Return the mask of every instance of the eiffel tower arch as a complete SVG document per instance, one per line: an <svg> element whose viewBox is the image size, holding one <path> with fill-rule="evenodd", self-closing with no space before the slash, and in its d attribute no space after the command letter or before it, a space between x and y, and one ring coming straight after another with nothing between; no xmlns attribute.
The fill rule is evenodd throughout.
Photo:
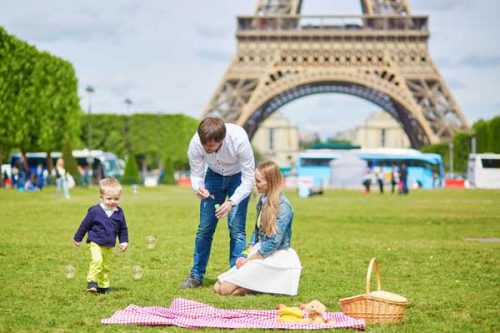
<svg viewBox="0 0 500 333"><path fill-rule="evenodd" d="M400 123L414 148L452 138L454 132L470 127L430 56L428 48L429 31L427 17L411 15L408 0L361 0L362 15L342 16L300 16L302 0L257 0L255 15L238 17L237 39L238 43L237 51L214 94L205 109L203 115L214 115L243 126L252 138L261 123L280 107L294 100L308 95L324 93L343 93L365 99L379 106ZM310 113L315 110L303 110Z"/></svg>

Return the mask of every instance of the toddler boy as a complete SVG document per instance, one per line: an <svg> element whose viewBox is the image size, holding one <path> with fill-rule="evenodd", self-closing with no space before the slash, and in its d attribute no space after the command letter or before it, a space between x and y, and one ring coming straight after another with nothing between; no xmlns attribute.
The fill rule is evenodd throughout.
<svg viewBox="0 0 500 333"><path fill-rule="evenodd" d="M86 216L82 222L74 237L74 242L75 246L79 247L84 236L87 232L87 242L89 246L91 257L90 267L87 277L87 291L95 293L105 293L110 291L110 283L109 278L112 249L115 245L117 235L120 243L120 251L125 252L128 246L128 231L123 211L118 205L121 193L121 185L114 177L108 177L99 181L100 193L100 203L89 208Z"/></svg>

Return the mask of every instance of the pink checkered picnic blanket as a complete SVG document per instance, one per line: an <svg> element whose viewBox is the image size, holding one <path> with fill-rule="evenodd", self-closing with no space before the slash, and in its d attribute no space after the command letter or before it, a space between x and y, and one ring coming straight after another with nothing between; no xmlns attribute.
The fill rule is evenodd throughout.
<svg viewBox="0 0 500 333"><path fill-rule="evenodd" d="M285 322L277 322L278 315L276 310L238 310L220 309L195 301L179 298L174 299L169 308L157 307L140 307L133 304L122 310L118 310L112 317L100 320L104 324L125 324L151 326L163 326L172 325L187 328L248 328L271 329L302 329L307 330L337 328L349 328L361 330L365 330L366 327L363 319L355 319L347 316L339 312L330 312L326 313L325 319L333 319L335 323L323 324L312 324Z"/></svg>

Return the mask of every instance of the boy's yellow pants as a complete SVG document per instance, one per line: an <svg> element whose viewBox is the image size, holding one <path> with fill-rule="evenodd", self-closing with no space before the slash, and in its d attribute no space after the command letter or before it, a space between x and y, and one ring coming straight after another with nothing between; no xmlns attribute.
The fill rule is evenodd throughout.
<svg viewBox="0 0 500 333"><path fill-rule="evenodd" d="M97 282L100 288L108 288L110 284L109 278L111 258L113 254L112 248L108 247L104 247L97 244L93 242L89 242L89 246L91 257L90 268L87 277L87 282Z"/></svg>

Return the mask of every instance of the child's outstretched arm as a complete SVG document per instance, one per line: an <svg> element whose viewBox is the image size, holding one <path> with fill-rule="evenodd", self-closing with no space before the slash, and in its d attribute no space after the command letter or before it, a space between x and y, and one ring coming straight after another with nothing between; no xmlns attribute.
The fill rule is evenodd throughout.
<svg viewBox="0 0 500 333"><path fill-rule="evenodd" d="M127 250L128 246L128 228L126 222L125 217L123 214L123 219L121 220L119 232L118 236L120 243L120 250L121 252L125 252Z"/></svg>
<svg viewBox="0 0 500 333"><path fill-rule="evenodd" d="M94 216L93 212L89 209L84 219L81 223L79 228L75 234L73 240L74 238L74 242L75 246L79 247L83 238L90 228L91 227Z"/></svg>

